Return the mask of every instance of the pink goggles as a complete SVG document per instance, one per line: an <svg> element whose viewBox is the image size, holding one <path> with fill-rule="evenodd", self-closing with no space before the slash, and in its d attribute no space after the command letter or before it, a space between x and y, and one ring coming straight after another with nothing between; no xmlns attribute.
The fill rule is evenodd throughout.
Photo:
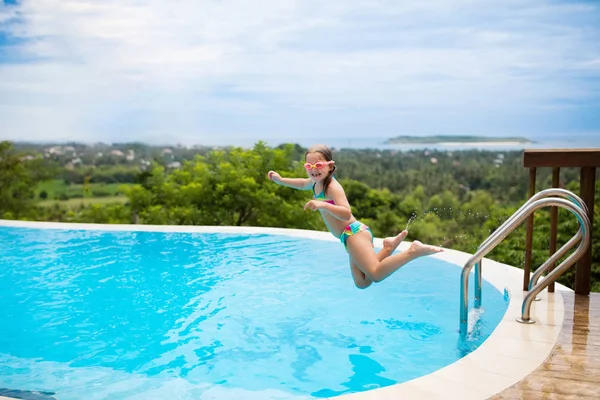
<svg viewBox="0 0 600 400"><path fill-rule="evenodd" d="M308 162L304 164L304 166L306 170L309 170L313 168L320 170L329 165L336 163L333 161L319 161L314 164Z"/></svg>

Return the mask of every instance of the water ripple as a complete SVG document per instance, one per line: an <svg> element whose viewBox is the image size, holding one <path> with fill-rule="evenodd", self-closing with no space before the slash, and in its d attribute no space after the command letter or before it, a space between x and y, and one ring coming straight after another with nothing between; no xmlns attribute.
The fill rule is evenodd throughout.
<svg viewBox="0 0 600 400"><path fill-rule="evenodd" d="M183 399L224 390L240 390L243 398L299 397L313 395L320 398L403 382L449 364L478 346L488 336L506 308L502 295L489 285L484 288L486 309L467 344L456 339L457 312L451 299L456 298L459 268L439 261L423 260L409 264L391 278L365 291L356 290L351 279L346 252L339 243L270 235L204 234L47 230L0 228L0 318L8 322L0 329L0 380L22 388L50 388L60 399L81 398L97 387L108 398L142 398L156 387L168 387L176 381Z"/></svg>

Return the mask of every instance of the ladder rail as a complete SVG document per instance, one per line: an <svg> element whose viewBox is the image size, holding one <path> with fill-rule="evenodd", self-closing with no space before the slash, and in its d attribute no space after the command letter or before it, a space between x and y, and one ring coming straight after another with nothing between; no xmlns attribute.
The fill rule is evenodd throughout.
<svg viewBox="0 0 600 400"><path fill-rule="evenodd" d="M546 271L550 266L555 265L557 261L561 258L573 247L582 239L584 235L581 226L576 235L574 236L566 243L556 252L539 267L536 270L533 274L529 282L528 290L532 290L532 289L538 282L540 278Z"/></svg>
<svg viewBox="0 0 600 400"><path fill-rule="evenodd" d="M546 207L555 206L568 209L577 216L581 227L582 221L589 223L587 217L582 208L574 204L574 202L563 199L553 197L529 201L523 206L497 230L487 239L469 259L463 267L461 275L460 292L460 333L466 333L468 318L468 280L471 269L477 264L507 236L517 228L527 218L538 209ZM479 274L477 279L481 279L481 274ZM586 227L588 232L590 227Z"/></svg>
<svg viewBox="0 0 600 400"><path fill-rule="evenodd" d="M550 197L563 197L568 199L573 202L582 209L587 215L588 211L587 205L581 198L575 194L567 190L559 188L550 188L541 191L535 194L526 202L493 233L478 247L486 246L487 242L491 241L495 233L503 229L511 223L514 219L518 218L518 214L530 204L540 199Z"/></svg>
<svg viewBox="0 0 600 400"><path fill-rule="evenodd" d="M587 249L591 242L591 225L588 217L580 209L581 215L580 214L581 219L579 222L583 225L580 231L583 237L579 244L578 248L566 259L557 267L550 272L545 279L538 283L529 290L524 299L522 305L521 317L517 319L518 322L527 323L534 323L530 316L530 310L532 302L539 293L549 285L554 282L569 268L580 258Z"/></svg>
<svg viewBox="0 0 600 400"><path fill-rule="evenodd" d="M486 246L490 242L496 239L496 235L501 235L504 230L511 224L528 205L540 199L550 197L554 197L556 196L568 199L583 209L586 214L588 213L588 208L584 201L578 196L570 191L560 188L550 188L541 191L535 194L526 202L484 241L482 243L479 248ZM482 290L482 260L480 260L475 263L474 290L474 307L478 308L481 306ZM548 262L549 263L544 267L547 268L553 263ZM530 289L531 287L531 280L530 282Z"/></svg>

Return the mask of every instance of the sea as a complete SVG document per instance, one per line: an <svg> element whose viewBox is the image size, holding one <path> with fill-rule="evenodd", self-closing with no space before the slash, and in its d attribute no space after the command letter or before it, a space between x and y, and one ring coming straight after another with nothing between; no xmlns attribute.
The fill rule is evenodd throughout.
<svg viewBox="0 0 600 400"><path fill-rule="evenodd" d="M285 138L265 138L249 137L230 139L221 137L222 142L212 144L218 146L227 146L232 145L250 148L260 139L270 146L277 146L284 143L294 143L306 147L318 143L322 143L334 149L370 149L387 150L385 149L404 151L424 149L443 151L471 150L475 149L491 151L521 151L525 149L562 149L595 148L600 149L600 131L599 133L539 135L518 135L530 140L531 143L491 143L429 144L414 143L408 144L388 144L384 143L391 137L365 136L361 137L333 136L329 137L325 136L312 137L308 136L297 137L289 139ZM497 136L477 134L481 137L495 137Z"/></svg>

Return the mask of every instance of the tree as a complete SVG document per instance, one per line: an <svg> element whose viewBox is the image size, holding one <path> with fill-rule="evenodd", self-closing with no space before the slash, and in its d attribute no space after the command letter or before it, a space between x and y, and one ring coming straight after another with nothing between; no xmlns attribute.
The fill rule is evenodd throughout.
<svg viewBox="0 0 600 400"><path fill-rule="evenodd" d="M6 140L0 143L0 216L7 218L20 218L32 213L32 209L35 199L35 188L40 182L50 179L56 171L54 167L44 160L39 158L27 159L22 157L14 151L12 144Z"/></svg>
<svg viewBox="0 0 600 400"><path fill-rule="evenodd" d="M141 223L165 224L284 226L311 229L323 229L317 215L303 210L303 206L308 199L308 193L279 186L267 180L267 172L271 169L278 170L282 175L301 176L305 173L299 163L290 158L295 147L288 146L278 149L269 149L259 141L251 151L235 147L229 151L214 151L184 163L182 168L169 173L161 166L156 163L144 178L143 183L135 185L127 191L131 206Z"/></svg>

